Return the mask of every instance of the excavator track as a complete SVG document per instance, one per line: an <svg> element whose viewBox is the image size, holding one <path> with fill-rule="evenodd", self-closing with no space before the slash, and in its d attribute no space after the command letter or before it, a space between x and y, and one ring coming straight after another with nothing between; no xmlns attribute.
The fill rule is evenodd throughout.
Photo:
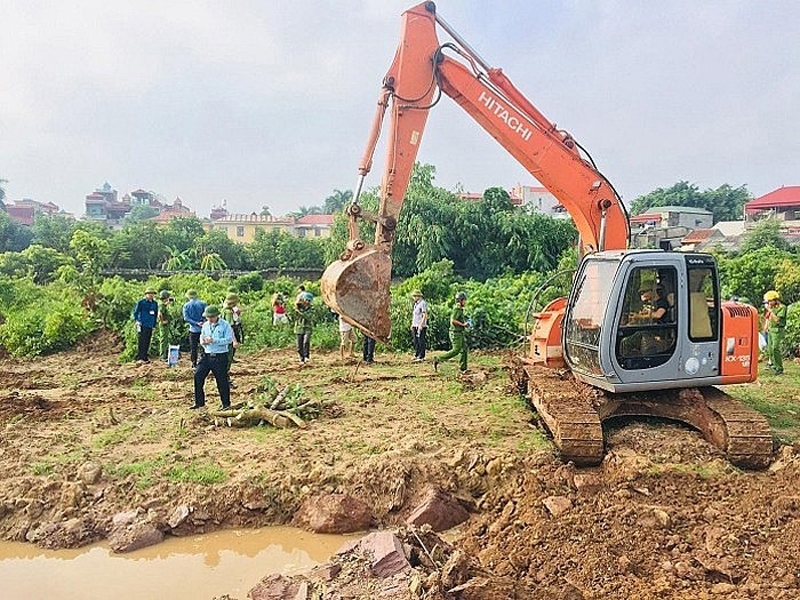
<svg viewBox="0 0 800 600"><path fill-rule="evenodd" d="M706 439L725 453L729 461L735 466L748 469L764 469L771 463L773 442L768 424L763 415L747 407L718 389L713 387L641 392L633 394L611 394L576 381L569 372L554 371L543 367L526 365L527 395L549 430L565 461L571 461L578 465L597 465L602 461L604 454L602 423L607 419L623 416L651 416L683 422L700 431Z"/></svg>

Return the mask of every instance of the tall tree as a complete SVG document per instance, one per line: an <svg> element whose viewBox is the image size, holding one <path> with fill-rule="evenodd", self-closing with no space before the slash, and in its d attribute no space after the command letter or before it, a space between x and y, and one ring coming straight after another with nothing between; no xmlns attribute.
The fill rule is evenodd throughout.
<svg viewBox="0 0 800 600"><path fill-rule="evenodd" d="M346 205L348 205L351 201L354 193L350 190L346 190L334 189L333 193L325 199L323 207L325 214L333 214L342 211Z"/></svg>

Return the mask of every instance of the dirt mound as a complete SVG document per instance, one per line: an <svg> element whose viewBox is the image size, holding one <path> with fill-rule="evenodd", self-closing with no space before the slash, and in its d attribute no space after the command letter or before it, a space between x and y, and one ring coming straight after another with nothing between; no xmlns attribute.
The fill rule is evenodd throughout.
<svg viewBox="0 0 800 600"><path fill-rule="evenodd" d="M576 470L570 466L548 465L523 468L505 485L498 483L483 503L488 512L474 520L463 536L465 549L496 575L515 578L518 598L557 598L567 586L577 591L579 598L699 598L718 593L769 598L797 597L800 559L793 549L800 546L800 464L795 458L772 474L708 473L706 464L661 465L630 449L610 452L601 470ZM564 498L563 512L548 511L549 499Z"/></svg>

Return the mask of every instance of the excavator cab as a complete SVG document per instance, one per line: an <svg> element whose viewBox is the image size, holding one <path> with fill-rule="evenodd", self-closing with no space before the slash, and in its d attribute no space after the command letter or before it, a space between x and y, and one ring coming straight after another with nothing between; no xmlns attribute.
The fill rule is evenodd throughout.
<svg viewBox="0 0 800 600"><path fill-rule="evenodd" d="M754 308L745 305L721 304L715 260L711 255L644 250L600 252L586 257L577 273L572 292L567 303L562 324L562 340L565 361L579 379L594 386L614 393L691 387L752 381L756 378L757 340L757 318Z"/></svg>

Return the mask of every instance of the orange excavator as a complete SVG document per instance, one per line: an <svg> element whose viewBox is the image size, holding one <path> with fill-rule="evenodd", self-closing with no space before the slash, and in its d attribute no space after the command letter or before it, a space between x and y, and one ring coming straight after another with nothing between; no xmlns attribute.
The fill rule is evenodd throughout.
<svg viewBox="0 0 800 600"><path fill-rule="evenodd" d="M757 374L758 314L752 306L721 301L715 258L707 254L628 249L629 219L618 193L575 139L546 118L498 68L493 68L437 13L434 2L424 2L403 13L400 44L383 84L352 202L347 208L350 239L341 257L326 269L321 282L323 300L347 321L371 337L386 341L390 332L389 310L392 245L400 212L429 112L444 94L461 107L561 202L572 218L580 236L580 262L568 297L551 301L535 318L529 354L524 360L528 394L565 459L587 465L600 463L604 455L603 422L618 416L652 416L688 423L726 453L732 464L759 469L771 462L772 438L765 418L712 386L755 381ZM365 177L369 173L387 109L390 113L388 148L377 215L365 212L358 203ZM370 245L359 237L359 223L362 219L376 224L375 239ZM452 41L439 43L437 27L448 33Z"/></svg>

